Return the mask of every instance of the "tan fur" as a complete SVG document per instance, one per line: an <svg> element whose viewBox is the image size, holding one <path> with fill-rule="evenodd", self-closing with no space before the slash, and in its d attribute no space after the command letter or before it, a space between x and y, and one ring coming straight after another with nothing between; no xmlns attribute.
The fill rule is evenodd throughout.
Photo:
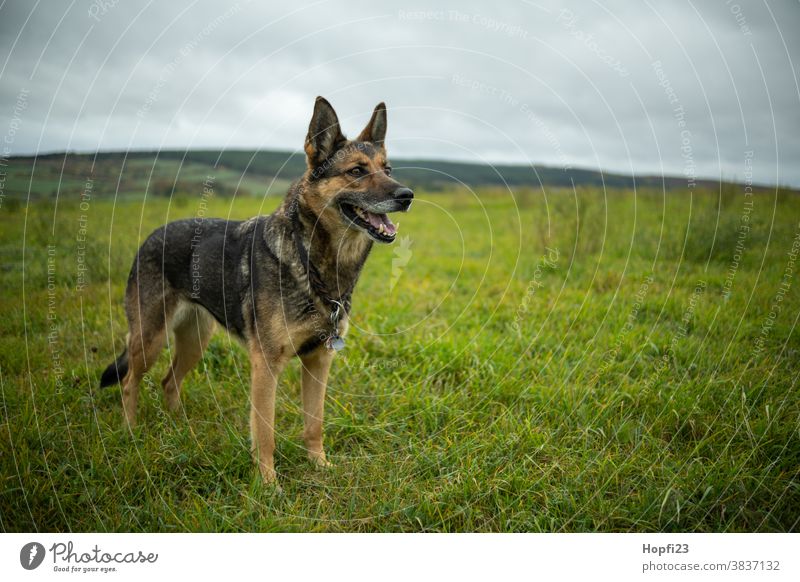
<svg viewBox="0 0 800 582"><path fill-rule="evenodd" d="M251 434L254 461L258 466L263 479L266 483L272 483L277 479L274 467L274 452L275 446L274 435L275 403L277 384L280 375L289 359L289 353L282 349L267 348L258 341L253 341L249 347L251 364Z"/></svg>
<svg viewBox="0 0 800 582"><path fill-rule="evenodd" d="M136 426L136 415L140 383L147 371L156 361L166 339L166 319L171 318L177 305L177 298L168 295L163 297L160 304L141 305L138 291L134 290L127 300L126 310L129 318L128 357L129 361L129 370L123 381L123 407L126 421L129 427Z"/></svg>
<svg viewBox="0 0 800 582"><path fill-rule="evenodd" d="M194 368L201 359L215 328L215 322L212 316L203 308L183 302L177 309L170 327L174 334L174 354L171 367L162 381L166 402L169 410L175 413L180 407L180 389L182 381L186 374Z"/></svg>
<svg viewBox="0 0 800 582"><path fill-rule="evenodd" d="M306 356L301 357L303 367L302 376L302 398L304 414L304 431L303 435L309 459L321 466L329 466L323 447L323 429L324 401L329 371L333 360L333 354L327 350L318 350Z"/></svg>

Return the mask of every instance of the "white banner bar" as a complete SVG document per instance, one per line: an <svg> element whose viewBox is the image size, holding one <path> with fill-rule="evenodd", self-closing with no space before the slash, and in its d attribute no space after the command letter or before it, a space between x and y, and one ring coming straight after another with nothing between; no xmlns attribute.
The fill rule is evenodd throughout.
<svg viewBox="0 0 800 582"><path fill-rule="evenodd" d="M545 580L554 579L617 580L800 580L798 534L32 534L0 535L0 572L3 580L100 579L106 580L181 579L191 576L201 579L234 580L236 576L257 575L259 580L381 581L436 580Z"/></svg>

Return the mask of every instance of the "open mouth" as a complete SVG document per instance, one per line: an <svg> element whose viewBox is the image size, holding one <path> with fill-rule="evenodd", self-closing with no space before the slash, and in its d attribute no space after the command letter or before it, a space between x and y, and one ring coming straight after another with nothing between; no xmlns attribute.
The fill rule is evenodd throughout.
<svg viewBox="0 0 800 582"><path fill-rule="evenodd" d="M354 205L346 203L342 203L341 208L345 217L363 230L374 239L379 242L393 242L397 233L397 227L386 214L373 213Z"/></svg>

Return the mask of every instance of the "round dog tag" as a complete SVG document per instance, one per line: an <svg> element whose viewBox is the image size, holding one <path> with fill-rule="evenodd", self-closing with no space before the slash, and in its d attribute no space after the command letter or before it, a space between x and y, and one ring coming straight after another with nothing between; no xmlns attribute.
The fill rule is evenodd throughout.
<svg viewBox="0 0 800 582"><path fill-rule="evenodd" d="M328 348L337 351L341 351L345 346L344 338L336 336L338 337L329 337L326 343Z"/></svg>

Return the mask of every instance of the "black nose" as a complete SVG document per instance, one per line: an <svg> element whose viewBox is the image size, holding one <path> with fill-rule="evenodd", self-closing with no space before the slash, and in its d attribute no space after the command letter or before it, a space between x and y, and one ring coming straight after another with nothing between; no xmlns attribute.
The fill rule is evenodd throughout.
<svg viewBox="0 0 800 582"><path fill-rule="evenodd" d="M413 200L414 196L413 191L406 187L401 187L394 191L393 196L396 200L401 201L409 201Z"/></svg>

